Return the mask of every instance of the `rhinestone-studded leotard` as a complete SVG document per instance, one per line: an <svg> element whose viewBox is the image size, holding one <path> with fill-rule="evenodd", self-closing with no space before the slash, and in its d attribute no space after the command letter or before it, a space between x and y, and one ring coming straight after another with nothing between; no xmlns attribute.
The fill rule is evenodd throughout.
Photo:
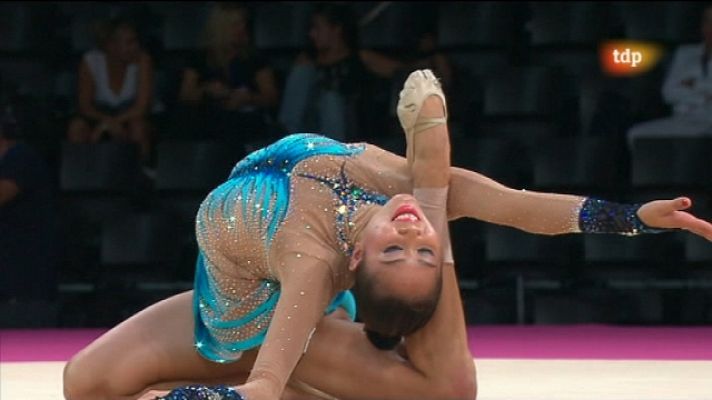
<svg viewBox="0 0 712 400"><path fill-rule="evenodd" d="M353 215L362 205L383 204L388 200L382 186L366 183L374 180L366 168L360 168L358 159L365 149L365 144L344 144L322 136L310 134L297 134L288 136L265 148L252 153L235 166L227 181L212 191L202 203L196 219L196 233L200 251L196 268L194 300L195 325L195 345L201 355L214 362L230 362L238 359L243 351L259 346L263 341L280 294L279 275L280 268L288 268L281 261L286 254L303 259L315 259L332 265L336 286L341 290L325 312L342 307L354 318L355 302L342 278L341 269L351 252L350 232L353 227Z"/></svg>

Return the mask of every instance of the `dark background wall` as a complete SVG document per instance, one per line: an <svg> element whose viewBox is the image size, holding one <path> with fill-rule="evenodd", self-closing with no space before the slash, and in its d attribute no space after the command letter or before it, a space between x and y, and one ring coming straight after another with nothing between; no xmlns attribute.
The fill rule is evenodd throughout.
<svg viewBox="0 0 712 400"><path fill-rule="evenodd" d="M5 2L0 4L0 87L2 95L20 104L25 138L41 152L54 174L60 224L57 295L50 303L34 303L35 318L25 318L27 307L6 298L1 307L3 325L109 326L147 304L191 286L195 249L192 219L199 201L242 155L260 144L247 142L227 153L199 136L179 137L169 130L182 68L202 47L201 34L211 3L198 2L54 3ZM695 200L695 214L712 217L709 192L712 174L705 162L708 142L678 143L672 152L670 142L630 151L625 144L624 133L634 123L670 114L659 92L675 46L699 41L700 5L694 2L432 2L392 2L360 29L362 46L398 57L412 53L414 28L430 23L437 27L439 49L453 62L456 80L449 90L454 163L481 172L514 187L601 196L616 201L636 201L687 193ZM470 323L546 323L591 322L661 324L712 323L712 255L709 244L681 232L634 238L570 235L559 237L539 237L471 221L456 221L452 226L456 258ZM115 148L81 154L63 145L67 121L76 110L76 69L82 53L94 46L92 31L97 21L119 14L131 16L138 25L144 47L154 56L158 110L152 117L158 130L154 160L158 176L155 182L134 181L118 172L134 169L135 160ZM282 85L294 58L306 45L312 2L254 2L254 44L264 52ZM661 63L649 73L631 78L611 78L601 71L597 50L601 41L614 38L653 41L666 51ZM388 113L389 130L364 133L364 139L403 153L393 105ZM384 95L394 106L402 75L384 87ZM377 1L351 4L362 18L380 5ZM691 172L667 176L652 172L657 168ZM218 171L203 167L209 159Z"/></svg>

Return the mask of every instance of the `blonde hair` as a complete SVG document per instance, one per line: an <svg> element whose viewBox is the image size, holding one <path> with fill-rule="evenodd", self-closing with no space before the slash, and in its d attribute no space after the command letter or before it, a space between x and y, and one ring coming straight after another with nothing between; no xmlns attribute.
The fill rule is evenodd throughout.
<svg viewBox="0 0 712 400"><path fill-rule="evenodd" d="M205 33L205 41L208 51L208 62L214 67L223 69L227 68L231 58L233 49L231 44L232 34L230 31L233 24L240 18L243 20L249 32L249 12L245 5L237 3L217 3L211 11L206 24Z"/></svg>

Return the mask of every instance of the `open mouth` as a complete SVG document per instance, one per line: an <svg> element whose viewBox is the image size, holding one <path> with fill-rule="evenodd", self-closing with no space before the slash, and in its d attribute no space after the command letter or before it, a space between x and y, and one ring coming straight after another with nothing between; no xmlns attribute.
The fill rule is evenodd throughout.
<svg viewBox="0 0 712 400"><path fill-rule="evenodd" d="M413 205L408 204L404 204L397 209L391 221L397 221L416 222L420 220L418 213L416 209Z"/></svg>

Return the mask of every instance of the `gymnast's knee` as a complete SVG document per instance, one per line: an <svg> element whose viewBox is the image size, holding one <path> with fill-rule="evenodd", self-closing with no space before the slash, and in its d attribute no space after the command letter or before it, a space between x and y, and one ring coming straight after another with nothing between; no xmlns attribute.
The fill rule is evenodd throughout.
<svg viewBox="0 0 712 400"><path fill-rule="evenodd" d="M464 400L474 400L477 398L478 388L475 365L471 362L470 365L465 365L460 371L460 373L453 375L448 383L448 389L445 391L444 396L449 399Z"/></svg>
<svg viewBox="0 0 712 400"><path fill-rule="evenodd" d="M65 366L63 372L63 391L65 400L103 399L108 397L99 380L92 369L86 367L85 363L81 354L77 354Z"/></svg>
<svg viewBox="0 0 712 400"><path fill-rule="evenodd" d="M478 388L476 379L475 375L463 382L454 382L453 389L451 393L451 398L459 400L475 400L477 397Z"/></svg>

